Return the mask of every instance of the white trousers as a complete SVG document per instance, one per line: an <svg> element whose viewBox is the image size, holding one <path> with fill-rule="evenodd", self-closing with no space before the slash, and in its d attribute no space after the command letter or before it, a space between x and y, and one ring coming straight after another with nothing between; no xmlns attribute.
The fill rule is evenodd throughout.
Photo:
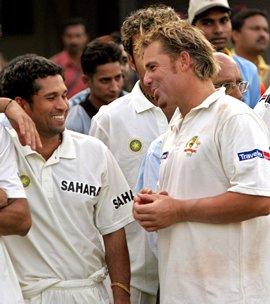
<svg viewBox="0 0 270 304"><path fill-rule="evenodd" d="M133 287L131 287L131 296L130 300L131 304L156 304L156 296L151 295L143 292Z"/></svg>
<svg viewBox="0 0 270 304"><path fill-rule="evenodd" d="M24 300L25 298L25 304L110 304L109 297L108 293L105 287L104 280L106 276L105 271L101 270L103 271L98 271L87 279L81 280L55 281L55 283L51 280L42 280L37 288L28 288L27 290L23 290ZM45 282L51 284L45 288L39 288L42 286L46 286Z"/></svg>

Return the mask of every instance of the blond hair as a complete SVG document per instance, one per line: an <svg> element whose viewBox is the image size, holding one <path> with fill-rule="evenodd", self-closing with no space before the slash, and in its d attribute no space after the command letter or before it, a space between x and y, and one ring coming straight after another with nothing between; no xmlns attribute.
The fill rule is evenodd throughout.
<svg viewBox="0 0 270 304"><path fill-rule="evenodd" d="M121 30L121 38L125 49L128 54L133 55L133 50L132 37L136 35L141 35L152 29L152 28L166 23L170 21L176 21L181 19L177 14L173 8L163 5L157 6L151 6L147 8L138 10L132 13L126 19L123 23Z"/></svg>
<svg viewBox="0 0 270 304"><path fill-rule="evenodd" d="M158 26L153 29L141 37L136 46L140 52L154 41L160 41L164 52L169 55L172 59L176 59L182 51L188 52L191 58L193 71L200 79L206 79L214 77L218 72L220 68L216 60L213 55L214 49L210 42L206 39L201 31L195 27L190 25L187 21L179 20L180 21L167 23L163 26Z"/></svg>

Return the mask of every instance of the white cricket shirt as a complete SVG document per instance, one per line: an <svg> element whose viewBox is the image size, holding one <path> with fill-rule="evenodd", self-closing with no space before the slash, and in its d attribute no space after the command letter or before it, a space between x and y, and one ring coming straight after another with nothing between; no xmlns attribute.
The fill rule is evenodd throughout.
<svg viewBox="0 0 270 304"><path fill-rule="evenodd" d="M21 284L23 292L30 289L35 289L36 284L41 290L49 281L43 284L43 280L51 279L70 280L85 279L103 267L105 263L103 247L99 236L116 231L132 221L132 193L119 167L107 147L97 139L71 131L65 130L62 143L54 152L50 158L46 161L36 152L27 147L21 147L16 136L11 132L13 140L16 146L20 176L25 188L32 214L33 225L26 238L12 237L5 240Z"/></svg>
<svg viewBox="0 0 270 304"><path fill-rule="evenodd" d="M179 117L169 133L164 145L160 171L160 190L166 190L173 197L181 199L192 199L213 196L229 191L253 195L270 196L270 156L266 130L264 124L256 114L243 103L231 97L224 94L224 90L219 90L211 95L198 106L192 109L184 118ZM159 254L159 269L161 289L161 304L197 303L218 304L232 303L237 304L270 303L270 233L270 216L263 216L239 223L227 224L210 224L190 222L177 223L165 229L159 230L158 244Z"/></svg>
<svg viewBox="0 0 270 304"><path fill-rule="evenodd" d="M114 155L132 190L135 191L137 178L141 161L147 150L151 142L160 135L165 132L168 126L167 118L161 109L152 104L143 94L138 81L135 85L131 93L124 96L114 101L108 105L102 106L97 114L93 117L89 134L98 138L105 143ZM131 263L131 286L135 287L150 294L156 294L158 282L157 275L157 264L156 259L148 247L146 233L136 222L126 228L127 237Z"/></svg>
<svg viewBox="0 0 270 304"><path fill-rule="evenodd" d="M6 191L8 198L26 198L25 193L19 178L18 177L18 171L15 154L14 147L11 141L7 132L1 124L0 127L0 188L2 188ZM0 236L0 304L22 304L23 300L17 277L15 273L8 254L4 243L2 238Z"/></svg>
<svg viewBox="0 0 270 304"><path fill-rule="evenodd" d="M270 129L270 86L264 93L261 97L259 101L256 105L254 109L255 113L261 117L264 121L266 124L268 128L269 131Z"/></svg>

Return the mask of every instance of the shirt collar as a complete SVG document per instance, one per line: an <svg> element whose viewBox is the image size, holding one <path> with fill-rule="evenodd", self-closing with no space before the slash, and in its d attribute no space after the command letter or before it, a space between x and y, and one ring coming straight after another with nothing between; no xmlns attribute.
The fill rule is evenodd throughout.
<svg viewBox="0 0 270 304"><path fill-rule="evenodd" d="M69 131L66 129L63 133L63 135L62 142L58 148L59 150L59 157L62 158L72 159L76 158L76 150L75 145L73 139L71 135L71 131Z"/></svg>
<svg viewBox="0 0 270 304"><path fill-rule="evenodd" d="M225 96L225 89L226 88L223 87L219 88L205 99L202 103L190 110L192 111L189 112L205 108L209 108L211 104L212 104L217 101L220 97Z"/></svg>
<svg viewBox="0 0 270 304"><path fill-rule="evenodd" d="M76 150L75 145L73 141L73 139L70 133L70 131L66 130L65 130L62 135L63 135L62 142L54 152L53 154L56 153L58 154L58 158L61 158L72 159L76 158ZM30 148L30 146L22 146L19 142L18 136L15 130L10 128L9 132L13 138L16 138L16 144L20 146L20 150L23 155L24 156L28 156L34 154L38 154L38 153Z"/></svg>
<svg viewBox="0 0 270 304"><path fill-rule="evenodd" d="M226 88L222 87L218 89L206 98L202 103L195 107L191 109L191 110L186 116L195 111L197 111L203 109L209 108L211 104L212 104L217 101L220 97L225 96L225 89ZM176 112L169 124L172 131L174 128L178 128L178 127L180 123L183 118L179 110L178 113Z"/></svg>
<svg viewBox="0 0 270 304"><path fill-rule="evenodd" d="M157 107L147 99L143 93L140 87L140 81L137 81L132 90L130 94L131 94L132 102L134 106L137 113L140 113L148 110L152 108Z"/></svg>

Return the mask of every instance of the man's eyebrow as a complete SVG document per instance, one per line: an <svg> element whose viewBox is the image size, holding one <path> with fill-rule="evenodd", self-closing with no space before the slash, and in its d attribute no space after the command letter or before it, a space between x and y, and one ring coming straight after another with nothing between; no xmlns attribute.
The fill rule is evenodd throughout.
<svg viewBox="0 0 270 304"><path fill-rule="evenodd" d="M148 62L145 66L145 68L148 68L150 65L155 64L157 63L155 61L152 61Z"/></svg>
<svg viewBox="0 0 270 304"><path fill-rule="evenodd" d="M49 92L43 95L45 97L54 96L52 95L57 95L60 93L56 91L51 91L53 92ZM61 95L67 93L67 89L65 90L61 93Z"/></svg>

